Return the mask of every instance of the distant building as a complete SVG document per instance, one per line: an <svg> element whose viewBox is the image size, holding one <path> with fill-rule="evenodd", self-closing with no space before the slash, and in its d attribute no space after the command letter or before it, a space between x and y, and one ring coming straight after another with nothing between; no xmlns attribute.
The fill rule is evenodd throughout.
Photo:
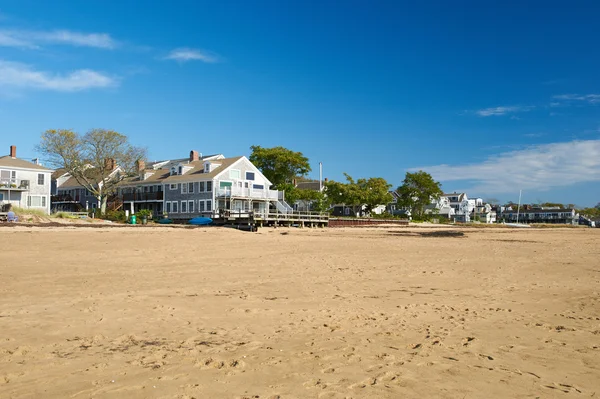
<svg viewBox="0 0 600 399"><path fill-rule="evenodd" d="M501 220L508 223L514 223L518 222L528 224L533 223L566 224L577 225L579 222L579 215L575 209L562 209L556 208L554 209L505 209L501 214Z"/></svg>

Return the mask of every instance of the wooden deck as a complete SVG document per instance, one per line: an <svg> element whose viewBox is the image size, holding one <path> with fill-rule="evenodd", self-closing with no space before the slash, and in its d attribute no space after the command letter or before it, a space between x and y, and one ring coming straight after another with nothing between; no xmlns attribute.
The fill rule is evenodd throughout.
<svg viewBox="0 0 600 399"><path fill-rule="evenodd" d="M329 222L329 215L325 213L303 212L292 212L288 213L272 212L231 211L217 213L205 213L196 216L210 217L216 225L223 226L252 226L257 227L276 226L318 227L327 227ZM185 222L185 220L179 220L175 219L176 222ZM194 215L190 215L188 220L194 217Z"/></svg>

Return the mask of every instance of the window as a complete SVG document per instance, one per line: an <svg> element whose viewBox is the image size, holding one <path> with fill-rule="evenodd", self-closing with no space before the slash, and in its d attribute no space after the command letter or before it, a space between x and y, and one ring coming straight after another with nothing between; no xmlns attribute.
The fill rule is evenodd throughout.
<svg viewBox="0 0 600 399"><path fill-rule="evenodd" d="M170 189L173 190L177 190L178 186L177 184L170 184Z"/></svg>
<svg viewBox="0 0 600 399"><path fill-rule="evenodd" d="M199 192L204 192L205 190L205 183L203 182L199 182Z"/></svg>
<svg viewBox="0 0 600 399"><path fill-rule="evenodd" d="M187 213L187 202L185 201L181 201L181 213Z"/></svg>
<svg viewBox="0 0 600 399"><path fill-rule="evenodd" d="M28 207L45 207L45 197L39 196L29 196L27 200L27 203Z"/></svg>
<svg viewBox="0 0 600 399"><path fill-rule="evenodd" d="M211 200L207 200L206 203L206 211L212 211L212 202Z"/></svg>
<svg viewBox="0 0 600 399"><path fill-rule="evenodd" d="M180 166L178 168L178 174L181 175L183 174L183 168L184 167Z"/></svg>
<svg viewBox="0 0 600 399"><path fill-rule="evenodd" d="M188 192L187 190L188 188L188 184L184 183L182 183L181 186L181 192L182 194L186 194ZM183 209L182 210L183 212Z"/></svg>
<svg viewBox="0 0 600 399"><path fill-rule="evenodd" d="M240 170L235 169L231 169L229 173L229 177L232 179L239 179L241 178L241 174Z"/></svg>
<svg viewBox="0 0 600 399"><path fill-rule="evenodd" d="M188 193L194 193L194 183L188 183Z"/></svg>
<svg viewBox="0 0 600 399"><path fill-rule="evenodd" d="M38 175L38 185L44 185L45 177L45 175L41 173L39 174Z"/></svg>
<svg viewBox="0 0 600 399"><path fill-rule="evenodd" d="M173 203L172 201L172 212L174 213L178 213L178 202L174 201Z"/></svg>
<svg viewBox="0 0 600 399"><path fill-rule="evenodd" d="M210 171L210 162L209 164L208 162L204 164L204 173L209 173Z"/></svg>
<svg viewBox="0 0 600 399"><path fill-rule="evenodd" d="M221 189L226 188L231 188L232 186L232 182L222 181L220 181L220 185L219 186Z"/></svg>
<svg viewBox="0 0 600 399"><path fill-rule="evenodd" d="M247 182L244 182L244 186L245 188L249 188L249 182L245 181Z"/></svg>
<svg viewBox="0 0 600 399"><path fill-rule="evenodd" d="M194 211L194 202L195 201L192 200L188 201L188 211L189 213L193 213Z"/></svg>
<svg viewBox="0 0 600 399"><path fill-rule="evenodd" d="M262 185L254 184L253 187L253 189L264 189L264 185Z"/></svg>
<svg viewBox="0 0 600 399"><path fill-rule="evenodd" d="M208 181L207 183L206 181L206 190L207 192L211 192L212 190L212 181Z"/></svg>
<svg viewBox="0 0 600 399"><path fill-rule="evenodd" d="M344 208L344 213L345 215L349 215L350 213L350 209L348 208Z"/></svg>
<svg viewBox="0 0 600 399"><path fill-rule="evenodd" d="M205 208L205 202L201 200L199 202L199 212L204 212Z"/></svg>
<svg viewBox="0 0 600 399"><path fill-rule="evenodd" d="M166 212L169 213L171 212L171 202L166 202Z"/></svg>
<svg viewBox="0 0 600 399"><path fill-rule="evenodd" d="M149 191L149 187L148 186L144 186L143 191L147 193Z"/></svg>
<svg viewBox="0 0 600 399"><path fill-rule="evenodd" d="M170 175L176 175L176 168L174 167L172 167L170 171Z"/></svg>
<svg viewBox="0 0 600 399"><path fill-rule="evenodd" d="M255 173L253 172L246 172L246 180L253 180L251 181L255 180Z"/></svg>
<svg viewBox="0 0 600 399"><path fill-rule="evenodd" d="M160 185L155 186L156 188L156 192L162 192L162 186Z"/></svg>

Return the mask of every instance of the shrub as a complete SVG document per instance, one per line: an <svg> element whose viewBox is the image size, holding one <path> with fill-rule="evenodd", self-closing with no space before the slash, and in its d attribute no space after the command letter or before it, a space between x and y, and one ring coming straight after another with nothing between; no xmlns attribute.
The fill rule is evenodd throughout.
<svg viewBox="0 0 600 399"><path fill-rule="evenodd" d="M117 211L107 211L105 215L104 214L104 219L105 219L118 222L125 222L126 220L126 216L125 211L119 210L115 210Z"/></svg>
<svg viewBox="0 0 600 399"><path fill-rule="evenodd" d="M64 219L78 219L78 217L67 212L57 212L54 216L54 217Z"/></svg>
<svg viewBox="0 0 600 399"><path fill-rule="evenodd" d="M141 209L143 210L139 210L136 214L137 217L141 219L142 218L150 218L152 215L152 211L151 211L147 209Z"/></svg>

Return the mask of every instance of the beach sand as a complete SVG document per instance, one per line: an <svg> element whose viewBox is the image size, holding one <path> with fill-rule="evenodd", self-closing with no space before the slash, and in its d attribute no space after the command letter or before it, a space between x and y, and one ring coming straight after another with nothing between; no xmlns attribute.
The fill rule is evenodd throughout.
<svg viewBox="0 0 600 399"><path fill-rule="evenodd" d="M0 227L0 398L529 398L600 397L600 229L435 229L413 228L308 229L261 229L258 234L218 228L178 229L131 226L127 228L25 227Z"/></svg>

